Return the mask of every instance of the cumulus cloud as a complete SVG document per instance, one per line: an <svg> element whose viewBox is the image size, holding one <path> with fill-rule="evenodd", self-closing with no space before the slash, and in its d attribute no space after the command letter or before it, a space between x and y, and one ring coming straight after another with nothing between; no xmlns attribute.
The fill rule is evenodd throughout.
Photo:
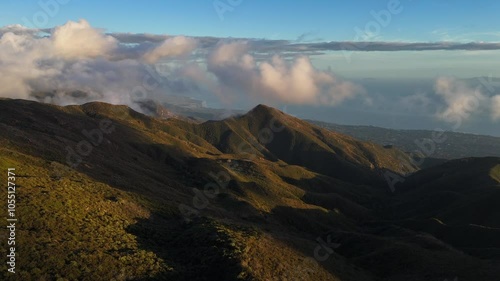
<svg viewBox="0 0 500 281"><path fill-rule="evenodd" d="M164 85L164 77L153 76L150 66L137 58L146 57L156 61L163 57L174 57L189 53L195 44L195 39L177 37L170 39L164 40L163 44L137 44L130 46L119 42L115 37L105 34L103 30L93 28L85 19L77 22L70 22L50 30L29 29L19 25L9 26L0 29L0 69L2 74L0 78L0 97L34 99L57 104L65 104L80 103L95 100L126 104L133 106L133 89L141 88L141 97L146 98L147 94L153 96L157 96L170 92L169 85Z"/></svg>
<svg viewBox="0 0 500 281"><path fill-rule="evenodd" d="M44 58L51 58L51 43L49 39L41 38L37 40L33 40L31 35L25 34L18 35L11 32L6 32L0 39L0 67L2 75L0 77L0 96L7 97L11 97L28 98L31 90L31 88L28 82L35 79L43 79L45 76L56 75L60 72L56 69L42 66Z"/></svg>
<svg viewBox="0 0 500 281"><path fill-rule="evenodd" d="M156 47L150 51L144 54L143 58L144 58L146 62L153 64L162 58L183 56L192 52L196 47L196 40L187 37L181 36L177 36L172 38L167 39L160 45Z"/></svg>
<svg viewBox="0 0 500 281"><path fill-rule="evenodd" d="M252 55L248 53L249 46L248 42L231 42L219 44L210 55L207 64L208 70L213 73L221 85L220 91L224 94L229 93L242 92L253 97L263 98L269 101L275 101L296 104L313 104L334 105L363 92L362 88L350 82L343 81L330 72L320 71L314 68L308 58L302 55L289 62L278 55L273 56L270 60L257 61Z"/></svg>
<svg viewBox="0 0 500 281"><path fill-rule="evenodd" d="M53 41L54 50L56 54L66 58L93 58L101 56L110 56L113 51L118 47L118 41L113 37L106 35L101 31L91 27L89 23L83 19L78 22L69 22L62 26L55 28L51 38Z"/></svg>
<svg viewBox="0 0 500 281"><path fill-rule="evenodd" d="M439 77L435 83L435 93L444 100L446 106L442 111L438 112L438 117L446 121L454 121L458 119L463 120L469 119L473 113L477 112L484 104L486 97L481 91L480 87L473 88L469 86L463 81L448 77Z"/></svg>
<svg viewBox="0 0 500 281"><path fill-rule="evenodd" d="M474 87L462 80L458 80L454 78L444 77L436 79L435 86L435 93L443 99L445 103L445 107L436 115L441 119L447 121L455 122L458 120L463 121L471 118L474 114L478 114L489 111L489 113L493 121L500 120L500 95L490 95L494 93L494 88L485 80L479 79L480 84Z"/></svg>

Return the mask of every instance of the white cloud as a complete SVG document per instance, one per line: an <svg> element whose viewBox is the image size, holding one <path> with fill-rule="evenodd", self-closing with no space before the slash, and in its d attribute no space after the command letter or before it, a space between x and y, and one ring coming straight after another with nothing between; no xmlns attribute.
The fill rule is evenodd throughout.
<svg viewBox="0 0 500 281"><path fill-rule="evenodd" d="M101 56L110 56L113 51L118 48L118 41L113 37L105 34L101 31L91 27L89 23L83 19L78 22L73 22L71 21L62 26L56 27L52 35L53 45L55 54L69 59L74 58L93 58Z"/></svg>
<svg viewBox="0 0 500 281"><path fill-rule="evenodd" d="M196 47L196 40L187 37L181 36L177 36L172 38L167 39L160 45L156 47L152 50L144 54L143 58L146 62L150 63L154 63L162 58L173 57L177 57L185 55L191 53Z"/></svg>
<svg viewBox="0 0 500 281"><path fill-rule="evenodd" d="M268 60L257 62L253 56L247 53L248 49L248 44L244 42L230 42L232 43L221 44L210 54L208 61L208 70L216 76L221 85L222 95L232 95L236 92L243 92L251 97L274 101L296 104L311 104L336 105L363 92L362 88L350 82L340 80L332 73L315 69L307 57L301 56L290 62L277 55Z"/></svg>
<svg viewBox="0 0 500 281"><path fill-rule="evenodd" d="M483 112L488 112L493 121L500 120L500 95L495 95L491 96L486 93L492 90L483 84L480 84L474 88L468 85L463 81L447 77L441 77L436 80L435 85L435 93L445 101L445 107L436 115L441 119L446 121L455 122L458 120L463 121L470 119L475 114L479 114Z"/></svg>
<svg viewBox="0 0 500 281"><path fill-rule="evenodd" d="M5 27L0 30L0 84L0 97L35 99L33 92L56 92L44 97L42 101L58 104L69 104L80 103L96 100L132 105L132 90L138 87L145 86L146 92L152 96L157 96L169 92L168 86L160 85L164 77L157 77L152 78L146 64L136 59L144 56L155 59L165 56L175 56L185 52L187 47L192 48L195 43L195 39L178 37L167 40L162 44L146 44L152 51L145 53L146 47L140 44L133 46L121 46L118 40L93 27L85 19L78 22L69 22L54 29L51 33L47 30L42 32L49 36L40 36L40 30L26 28L18 25ZM75 91L84 91L87 95L70 95Z"/></svg>
<svg viewBox="0 0 500 281"><path fill-rule="evenodd" d="M133 105L133 90L142 87L142 97L160 97L165 94L188 94L192 96L210 95L218 97L222 102L284 102L292 104L335 105L363 93L362 87L339 78L330 71L320 71L314 67L307 56L299 56L291 59L288 53L272 55L263 52L251 53L256 51L254 44L239 41L218 43L212 38L197 39L183 36L141 36L123 35L129 40L122 44L117 38L91 26L86 20L70 21L61 26L46 30L30 29L17 25L0 28L0 84L0 97L35 99L57 104L81 103L96 100ZM163 59L168 65L161 75L152 72L149 66ZM52 92L42 97L32 95L41 92ZM74 90L88 93L74 95Z"/></svg>
<svg viewBox="0 0 500 281"><path fill-rule="evenodd" d="M41 79L46 76L57 74L59 71L50 67L44 67L41 63L43 59L51 57L51 43L49 39L43 38L33 40L32 36L26 34L18 35L11 32L6 32L0 39L0 71L2 74L0 77L0 96L9 97L28 98L31 90L28 81L35 79Z"/></svg>
<svg viewBox="0 0 500 281"><path fill-rule="evenodd" d="M467 120L475 113L482 109L487 98L481 91L481 87L472 88L462 81L453 78L445 77L439 77L435 83L435 93L444 100L446 106L442 111L437 114L438 117L446 121L454 121L458 119L463 120Z"/></svg>

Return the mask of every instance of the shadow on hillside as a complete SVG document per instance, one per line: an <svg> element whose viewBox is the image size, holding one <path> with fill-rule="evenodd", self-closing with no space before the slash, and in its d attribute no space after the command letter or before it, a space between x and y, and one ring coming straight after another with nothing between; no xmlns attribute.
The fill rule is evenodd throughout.
<svg viewBox="0 0 500 281"><path fill-rule="evenodd" d="M233 255L236 249L227 236L218 230L216 223L208 218L196 218L187 224L177 219L167 219L153 214L150 219L144 219L129 227L127 231L136 236L140 248L154 253L165 262L169 269L157 275L136 280L154 280L207 281L215 280L228 281L236 280L238 276L243 270L237 258ZM237 280L251 280L243 277Z"/></svg>
<svg viewBox="0 0 500 281"><path fill-rule="evenodd" d="M500 263L500 248L499 229L471 225L453 226L415 220L401 221L393 220L398 211L394 204L396 199L386 191L375 188L366 189L363 185L353 186L321 175L314 178L297 180L289 178L282 178L287 182L301 188L306 192L302 198L304 202L324 208L329 211L300 209L288 207L276 207L272 212L272 217L292 231L308 235L317 234L313 239L332 240L334 244L340 244L339 248L333 249L335 253L341 255L347 260L381 278L388 278L393 275L410 273L414 276L428 276L428 278L439 276L461 276L460 280L476 280L470 269L482 265L485 269L484 277L488 280L500 272L497 267ZM306 249L300 245L292 245L308 256L312 256L317 245L310 246ZM338 270L328 262L320 263L325 269L338 274ZM462 263L463 267L458 270L457 263ZM428 268L428 273L422 272L421 268ZM376 191L370 195L369 191ZM333 253L331 258L335 260Z"/></svg>
<svg viewBox="0 0 500 281"><path fill-rule="evenodd" d="M293 237L309 237L311 243L306 243L302 241L287 239L287 244L313 259L326 270L338 276L342 280L350 280L354 273L372 276L373 279L358 279L362 280L444 280L447 276L458 276L460 280L495 280L500 272L500 268L498 230L490 231L478 228L474 231L470 227L460 228L452 227L440 232L453 242L466 243L470 248L465 248L461 251L427 233L418 230L415 223L409 227L389 221L374 221L354 226L340 224L333 211L325 212L318 210L308 210L285 207L278 207L272 210L273 216L285 226L281 231L285 231L286 227L297 234ZM482 268L480 279L476 268ZM398 276L407 276L403 279L398 279ZM477 241L477 239L487 239L487 241ZM441 238L437 232L435 236ZM283 238L277 235L277 239ZM313 232L317 234L312 237Z"/></svg>
<svg viewBox="0 0 500 281"><path fill-rule="evenodd" d="M275 157L291 165L298 165L321 174L333 177L338 179L360 184L369 184L380 186L384 184L383 178L376 172L367 167L358 164L358 165L346 160L346 152L339 150L332 153L325 150L316 150L309 147L294 147L292 151L288 150L289 145L285 144L289 141L283 133L277 133L273 141L265 146L267 149L272 152Z"/></svg>

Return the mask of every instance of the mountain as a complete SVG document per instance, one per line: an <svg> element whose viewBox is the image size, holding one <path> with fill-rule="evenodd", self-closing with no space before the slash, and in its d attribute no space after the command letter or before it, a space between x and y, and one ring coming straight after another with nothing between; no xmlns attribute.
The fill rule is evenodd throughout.
<svg viewBox="0 0 500 281"><path fill-rule="evenodd" d="M421 167L428 167L445 162L446 160L470 157L486 157L491 156L500 157L500 137L463 133L452 131L444 131L442 137L440 131L422 130L399 130L368 126L343 125L313 120L304 120L314 125L361 140L375 143L388 148L396 147L413 155L413 163ZM184 118L188 121L201 122L208 120L220 120L231 116L244 115L241 110L226 110L198 107L176 103L169 100L162 102L148 100L139 103L139 109L144 113L151 116L161 118ZM431 141L438 136L439 141Z"/></svg>
<svg viewBox="0 0 500 281"><path fill-rule="evenodd" d="M429 140L433 140L440 131L422 130L399 130L382 128L371 126L362 126L342 125L311 120L307 120L311 123L326 129L342 133L364 141L370 141L381 145L398 147L404 151L414 153L426 158L424 161L417 160L414 162L423 162L422 165L427 166L437 163L443 163L443 161L435 161L440 159L442 160L472 157L486 157L491 156L500 157L500 137L462 133L449 131L444 131L442 137L437 138L444 141L434 141L433 144L429 144Z"/></svg>
<svg viewBox="0 0 500 281"><path fill-rule="evenodd" d="M500 273L498 222L499 158L474 158L445 163L428 169L418 170L405 152L326 130L262 104L243 115L201 123L175 117L157 118L141 114L127 107L96 102L63 107L22 100L0 99L0 169L16 168L16 257L17 280L245 280L440 280L457 278L461 280L497 280ZM387 171L400 179L392 193L385 180ZM10 281L7 264L1 263L2 279ZM7 217L6 208L2 208L2 216ZM3 188L1 196L8 196Z"/></svg>
<svg viewBox="0 0 500 281"><path fill-rule="evenodd" d="M403 174L412 172L416 169L407 155L396 149L388 149L372 143L361 142L347 136L325 130L301 120L285 114L279 110L263 105L259 105L244 115L219 121L206 122L196 129L201 129L198 134L208 141L223 153L249 153L273 161L282 161L289 164L302 166L319 173L340 179L358 182L372 182L380 178L380 172L386 168Z"/></svg>
<svg viewBox="0 0 500 281"><path fill-rule="evenodd" d="M178 97L175 99L168 97L161 101L155 100L145 100L145 102L156 105L177 115L193 120L203 121L210 120L220 120L231 116L246 113L243 111L239 110L221 109L206 107L204 102L197 100L184 97ZM142 111L147 114L150 115L148 111ZM153 117L157 114L153 113ZM160 115L159 118L164 117Z"/></svg>

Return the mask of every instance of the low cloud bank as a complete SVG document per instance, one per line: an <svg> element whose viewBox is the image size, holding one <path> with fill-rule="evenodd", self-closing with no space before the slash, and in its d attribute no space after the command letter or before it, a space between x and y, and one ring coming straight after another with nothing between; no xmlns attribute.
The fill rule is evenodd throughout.
<svg viewBox="0 0 500 281"><path fill-rule="evenodd" d="M168 94L214 95L226 101L246 100L308 104L336 105L363 92L361 87L351 82L341 80L332 73L315 69L307 56L299 55L292 59L288 56L283 57L278 53L267 57L255 54L254 43L247 40L230 41L176 36L117 34L107 34L102 30L92 27L85 19L49 29L39 30L25 28L19 25L8 26L0 29L0 66L2 74L0 81L4 86L0 89L0 97L35 99L62 105L97 100L131 105L139 98L150 98Z"/></svg>

